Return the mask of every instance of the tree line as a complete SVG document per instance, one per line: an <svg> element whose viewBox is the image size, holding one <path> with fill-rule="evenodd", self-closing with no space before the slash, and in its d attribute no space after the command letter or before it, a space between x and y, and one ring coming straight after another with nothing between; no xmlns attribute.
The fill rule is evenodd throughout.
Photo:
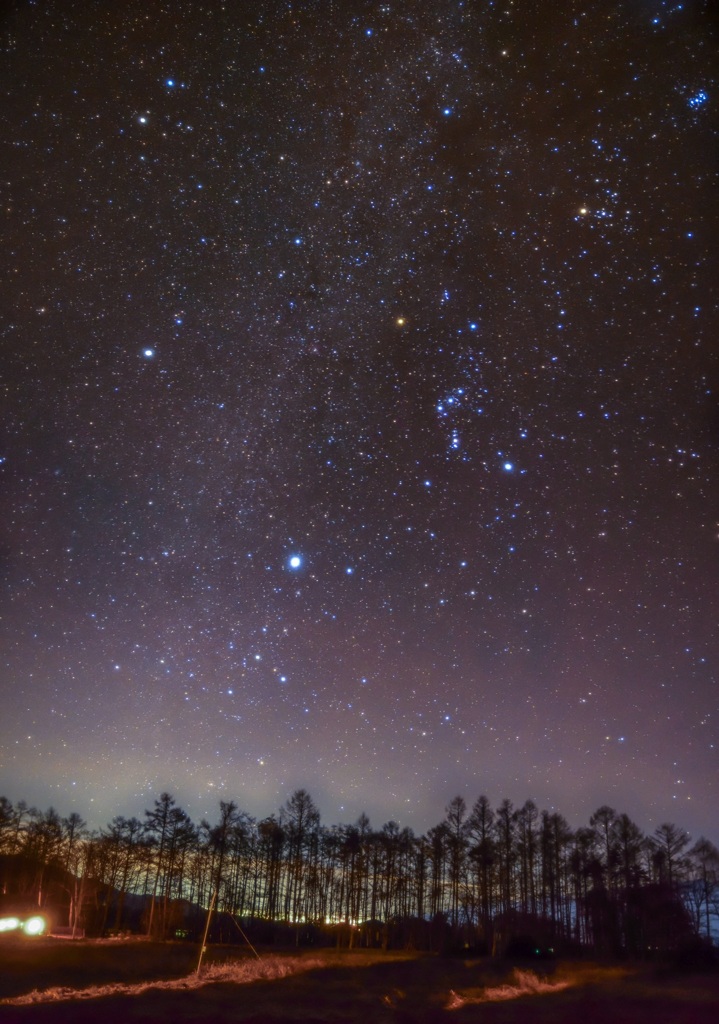
<svg viewBox="0 0 719 1024"><path fill-rule="evenodd" d="M495 807L481 795L470 809L460 795L448 802L443 820L421 836L391 820L376 830L364 813L354 824L324 825L310 793L298 788L277 813L257 821L232 802L220 801L217 822L194 822L170 794L164 792L142 818L117 816L100 831L90 831L77 813L62 818L53 808L43 812L0 796L0 884L4 902L25 901L64 918L59 924L100 934L139 928L159 938L184 934L212 902L221 937L232 937L231 923L255 928L277 924L307 936L309 928L332 929L350 944L431 946L437 937L490 953L524 941L539 949L581 947L608 954L641 954L654 949L671 949L693 937L710 943L719 921L719 850L704 837L693 843L682 828L666 822L648 836L625 814L603 805L590 817L588 825L573 830L561 814L539 809L530 799L517 808L507 799Z"/></svg>

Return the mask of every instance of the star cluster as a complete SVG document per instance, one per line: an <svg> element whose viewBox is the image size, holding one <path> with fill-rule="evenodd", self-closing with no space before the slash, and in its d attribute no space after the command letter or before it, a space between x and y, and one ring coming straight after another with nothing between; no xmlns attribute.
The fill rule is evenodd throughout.
<svg viewBox="0 0 719 1024"><path fill-rule="evenodd" d="M716 505L716 37L704 2L529 5L514 2L171 4L121 6L18 3L7 21L4 81L7 202L2 340L3 431L0 470L3 704L0 759L8 797L88 810L100 823L168 789L193 813L209 813L219 797L267 815L297 787L306 786L332 821L368 814L426 828L455 793L527 799L584 819L601 803L617 804L646 827L670 818L697 832L711 832L717 796Z"/></svg>

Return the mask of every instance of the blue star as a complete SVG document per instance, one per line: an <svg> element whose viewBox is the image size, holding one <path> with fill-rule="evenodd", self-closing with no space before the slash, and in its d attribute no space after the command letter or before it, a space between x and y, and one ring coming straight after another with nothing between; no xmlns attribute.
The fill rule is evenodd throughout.
<svg viewBox="0 0 719 1024"><path fill-rule="evenodd" d="M289 558L289 567L292 569L299 569L302 564L302 558L298 555L294 555Z"/></svg>

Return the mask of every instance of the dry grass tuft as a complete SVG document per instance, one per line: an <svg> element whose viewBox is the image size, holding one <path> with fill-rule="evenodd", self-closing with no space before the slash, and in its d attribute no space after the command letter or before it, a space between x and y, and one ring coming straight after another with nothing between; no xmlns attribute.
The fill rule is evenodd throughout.
<svg viewBox="0 0 719 1024"><path fill-rule="evenodd" d="M178 979L149 981L136 983L115 983L86 987L81 989L59 986L40 991L36 989L26 994L13 998L1 1000L0 1005L22 1005L71 1000L85 1000L111 996L137 996L152 990L182 990L187 991L200 988L206 985L220 983L245 984L257 981L275 980L303 972L327 966L326 960L317 958L271 956L259 959L209 965L199 976L194 973Z"/></svg>

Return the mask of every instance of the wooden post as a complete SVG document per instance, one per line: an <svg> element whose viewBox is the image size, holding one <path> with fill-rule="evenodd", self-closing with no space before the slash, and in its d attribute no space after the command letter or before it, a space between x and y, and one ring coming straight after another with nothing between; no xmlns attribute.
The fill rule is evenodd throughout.
<svg viewBox="0 0 719 1024"><path fill-rule="evenodd" d="M201 969L202 960L206 949L206 942L209 930L210 922L217 894L217 889L215 889L213 893L208 911L204 933L196 971L196 976L199 977Z"/></svg>

